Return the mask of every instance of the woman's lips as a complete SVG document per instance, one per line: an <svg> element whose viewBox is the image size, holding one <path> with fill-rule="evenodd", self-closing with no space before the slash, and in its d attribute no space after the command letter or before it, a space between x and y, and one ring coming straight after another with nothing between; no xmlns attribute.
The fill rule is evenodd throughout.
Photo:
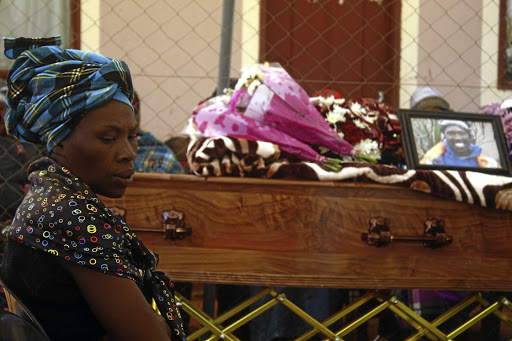
<svg viewBox="0 0 512 341"><path fill-rule="evenodd" d="M120 185L125 187L130 185L133 181L133 174L127 176L123 175L122 176L118 175L113 176L113 178L114 182Z"/></svg>

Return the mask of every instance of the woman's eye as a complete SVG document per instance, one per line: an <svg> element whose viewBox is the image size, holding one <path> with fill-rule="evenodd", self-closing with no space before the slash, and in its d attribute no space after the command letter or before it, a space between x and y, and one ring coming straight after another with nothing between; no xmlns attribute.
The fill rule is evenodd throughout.
<svg viewBox="0 0 512 341"><path fill-rule="evenodd" d="M110 143L116 140L115 139L114 137L102 137L102 140L107 143Z"/></svg>

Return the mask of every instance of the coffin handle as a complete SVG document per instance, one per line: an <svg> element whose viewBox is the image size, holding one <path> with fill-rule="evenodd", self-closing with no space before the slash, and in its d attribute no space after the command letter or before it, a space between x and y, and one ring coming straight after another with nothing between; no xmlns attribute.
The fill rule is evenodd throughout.
<svg viewBox="0 0 512 341"><path fill-rule="evenodd" d="M438 248L449 244L453 241L453 237L445 232L444 225L444 221L436 218L428 219L424 221L424 234L416 236L401 236L392 233L389 227L389 219L380 216L370 218L368 232L363 232L361 237L368 245L377 247L389 245L392 242L413 242L422 243L423 247Z"/></svg>
<svg viewBox="0 0 512 341"><path fill-rule="evenodd" d="M162 215L163 215L163 222L164 238L174 240L183 239L187 236L191 235L192 231L191 227L185 225L184 214L182 211L174 210L169 211L164 211Z"/></svg>

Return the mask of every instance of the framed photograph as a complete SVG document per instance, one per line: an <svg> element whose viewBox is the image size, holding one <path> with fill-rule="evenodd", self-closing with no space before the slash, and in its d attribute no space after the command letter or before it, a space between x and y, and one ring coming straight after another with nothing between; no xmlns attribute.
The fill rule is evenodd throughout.
<svg viewBox="0 0 512 341"><path fill-rule="evenodd" d="M507 145L504 134L500 116L484 114L437 111L427 111L399 109L397 110L402 130L402 143L406 158L406 164L409 169L444 169L478 171L492 174L511 175L511 169Z"/></svg>

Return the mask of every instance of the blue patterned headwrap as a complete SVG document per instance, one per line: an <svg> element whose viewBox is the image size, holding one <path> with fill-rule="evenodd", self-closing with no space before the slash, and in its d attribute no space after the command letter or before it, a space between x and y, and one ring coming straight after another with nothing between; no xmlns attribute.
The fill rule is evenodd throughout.
<svg viewBox="0 0 512 341"><path fill-rule="evenodd" d="M104 104L110 100L115 99L132 107L133 89L129 67L122 61L113 59L88 51L60 48L60 36L49 38L4 38L6 56L11 59L16 59L8 75L8 83L7 110L5 119L7 133L24 142L44 144L49 152L71 133L85 113Z"/></svg>

